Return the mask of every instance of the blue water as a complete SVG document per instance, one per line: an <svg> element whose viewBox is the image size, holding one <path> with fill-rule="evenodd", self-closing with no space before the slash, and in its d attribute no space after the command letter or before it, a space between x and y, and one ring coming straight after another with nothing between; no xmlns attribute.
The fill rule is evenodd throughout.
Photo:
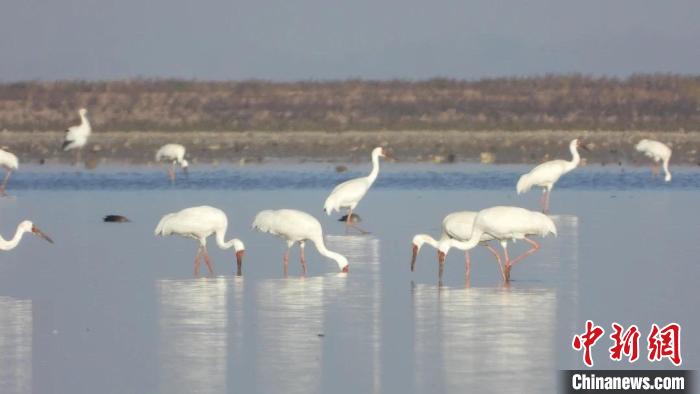
<svg viewBox="0 0 700 394"><path fill-rule="evenodd" d="M21 219L29 218L56 240L53 245L28 235L14 251L0 253L0 393L417 393L456 393L469 392L536 393L556 392L557 370L582 368L581 355L571 350L572 335L581 333L588 318L610 331L610 323L637 324L645 336L651 323L677 322L683 326L683 368L700 367L700 318L697 314L700 224L695 213L700 199L700 171L693 168L676 169L672 183L665 183L642 168L583 167L563 178L552 195L551 210L559 235L538 240L543 248L514 268L511 286L503 286L493 258L482 246L472 250L472 277L464 278L464 254L454 250L448 255L443 282L438 281L435 250L423 247L414 273L409 270L411 239L415 233L439 234L441 219L449 212L512 204L536 210L540 192L517 196L514 184L526 166L434 165L386 165L357 210L369 235L347 235L336 217L322 214L323 199L337 182L366 173L367 165L353 166L350 172L336 173L333 165L314 164L194 168L189 178L170 185L164 172L151 168L100 168L95 171L25 166L10 179L9 198L0 198L0 234L7 238ZM203 203L224 209L229 219L228 237L240 237L247 245L242 277L234 277L235 256L210 244L216 275L196 279L192 274L196 243L183 237L154 237L156 222L166 213ZM349 257L350 274L338 274L336 265L307 244L308 274L302 277L296 247L291 254L287 278L282 270L283 241L249 228L258 210L283 207L300 209L315 215L323 225L328 247ZM669 362L648 363L642 338L640 360L634 365L609 361L605 338L593 349L596 368L674 368ZM105 214L124 214L133 221L125 224L102 223ZM522 241L511 246L513 256L528 249Z"/></svg>
<svg viewBox="0 0 700 394"><path fill-rule="evenodd" d="M181 173L174 186L167 180L164 171L151 168L124 168L116 167L93 170L82 170L64 167L57 170L28 166L13 174L10 188L18 190L157 190L161 189L264 190L293 189L328 189L345 180L367 175L367 170L355 170L339 173L330 165L293 165L285 166L275 164L240 167L216 168L206 167L192 169L189 177L184 177ZM488 166L461 164L457 165L389 165L382 166L381 175L373 187L377 189L408 190L434 189L445 190L494 190L513 189L520 175L528 171L532 166ZM663 182L663 177L652 178L648 168L636 168L592 166L578 169L564 176L556 185L556 189L575 190L700 190L700 170L691 167L674 170L672 183Z"/></svg>

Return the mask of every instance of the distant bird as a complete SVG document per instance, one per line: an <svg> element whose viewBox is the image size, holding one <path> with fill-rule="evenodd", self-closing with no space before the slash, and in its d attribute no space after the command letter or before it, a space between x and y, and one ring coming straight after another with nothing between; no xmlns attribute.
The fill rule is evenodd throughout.
<svg viewBox="0 0 700 394"><path fill-rule="evenodd" d="M324 256L334 260L342 272L348 272L348 262L347 258L340 254L329 250L325 246L321 224L316 218L304 212L291 209L282 209L278 210L263 210L257 214L252 224L253 228L261 232L268 233L279 237L286 241L287 245L287 249L284 255L284 269L286 275L290 249L294 244L298 242L300 247L300 259L302 267L304 273L306 273L306 260L304 254L305 241L310 241L314 243L319 253Z"/></svg>
<svg viewBox="0 0 700 394"><path fill-rule="evenodd" d="M7 196L6 191L6 186L9 179L11 175L14 170L18 169L18 159L16 155L7 151L0 149L0 166L5 167L6 172L4 179L0 187L0 196Z"/></svg>
<svg viewBox="0 0 700 394"><path fill-rule="evenodd" d="M119 223L124 222L131 222L129 219L124 216L118 215L105 215L103 219L104 222L115 222Z"/></svg>
<svg viewBox="0 0 700 394"><path fill-rule="evenodd" d="M76 162L80 162L80 151L87 142L92 130L89 122L87 118L87 110L82 107L79 111L81 122L78 126L72 126L67 129L62 147L63 151L77 149L76 158Z"/></svg>
<svg viewBox="0 0 700 394"><path fill-rule="evenodd" d="M438 246L438 259L440 263L444 262L447 251L452 247L467 251L476 246L481 240L483 235L487 235L500 242L504 252L504 263L497 254L497 258L504 282L510 282L510 271L514 265L540 248L539 244L527 237L535 235L544 237L551 233L557 235L556 227L551 219L544 214L517 207L505 206L496 206L479 211L474 221L473 231L469 241L463 242L452 239L446 240ZM508 239L514 241L522 239L531 244L532 248L515 259L510 259L507 248Z"/></svg>
<svg viewBox="0 0 700 394"><path fill-rule="evenodd" d="M379 171L379 157L391 157L387 150L382 147L376 147L372 152L371 156L373 168L367 177L362 177L346 181L336 186L329 195L324 204L324 210L328 216L334 211L339 211L343 208L347 208L348 212L346 216L346 228L355 227L351 222L352 214L353 210L364 196L377 178Z"/></svg>
<svg viewBox="0 0 700 394"><path fill-rule="evenodd" d="M30 221L26 220L20 223L17 227L14 237L10 240L6 240L0 236L0 250L6 251L14 249L19 243L24 233L31 233L49 242L49 243L53 243L53 240Z"/></svg>
<svg viewBox="0 0 700 394"><path fill-rule="evenodd" d="M658 164L661 160L665 175L664 181L671 182L672 176L668 167L672 152L671 148L664 144L658 141L646 139L642 139L635 147L637 151L644 153L648 157L652 158L655 162L652 166L652 172L654 176L659 175L659 168Z"/></svg>
<svg viewBox="0 0 700 394"><path fill-rule="evenodd" d="M358 223L362 221L360 216L357 214L353 213L349 215L344 215L337 220L340 222L345 222L346 224L349 223L355 228L363 234L367 234L370 233L366 231L359 227Z"/></svg>
<svg viewBox="0 0 700 394"><path fill-rule="evenodd" d="M554 185L560 177L576 168L580 162L580 157L578 149L580 147L587 151L590 150L577 139L570 141L569 148L572 155L572 161L558 160L554 160L543 163L537 166L529 172L521 176L517 184L516 189L518 194L526 193L534 186L538 186L543 188L543 194L541 200L541 205L542 211L546 213L549 208L549 196Z"/></svg>
<svg viewBox="0 0 700 394"><path fill-rule="evenodd" d="M186 151L186 149L183 145L177 144L167 144L159 148L154 159L158 162L162 161L171 162L171 165L168 170L168 175L171 181L174 182L176 177L175 166L176 164L180 166L185 174L188 175L188 161L184 159Z"/></svg>
<svg viewBox="0 0 700 394"><path fill-rule="evenodd" d="M224 242L224 238L228 225L227 215L221 210L210 206L198 206L184 209L178 212L167 214L162 217L155 230L155 235L165 236L175 234L197 240L200 246L195 257L194 266L194 274L198 275L202 256L211 275L213 270L206 246L206 240L210 235L215 234L216 242L220 249L227 249L234 248L237 262L237 275L241 275L243 258L245 251L245 247L242 241L236 238Z"/></svg>
<svg viewBox="0 0 700 394"><path fill-rule="evenodd" d="M452 244L444 242L451 239L459 241L468 241L472 234L474 220L478 212L473 211L459 211L448 214L443 220L440 239L438 240L427 234L416 234L412 240L412 248L411 271L414 271L418 253L425 243L437 249L443 242L447 246ZM465 251L465 263L466 275L470 274L471 259L468 251ZM487 234L483 234L481 240L483 242L494 239ZM491 246L484 244L487 249L497 256L497 253ZM441 278L444 266L440 264L439 270ZM447 248L444 253L446 255L449 248Z"/></svg>

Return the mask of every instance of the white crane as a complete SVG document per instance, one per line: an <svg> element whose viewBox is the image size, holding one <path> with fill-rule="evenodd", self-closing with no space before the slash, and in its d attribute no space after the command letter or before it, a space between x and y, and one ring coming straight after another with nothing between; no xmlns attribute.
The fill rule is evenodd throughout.
<svg viewBox="0 0 700 394"><path fill-rule="evenodd" d="M186 152L186 148L180 144L166 144L158 149L155 156L155 160L158 162L162 161L171 162L171 165L168 170L168 175L171 181L174 182L176 177L175 166L176 164L180 166L185 174L188 175L188 161L184 159Z"/></svg>
<svg viewBox="0 0 700 394"><path fill-rule="evenodd" d="M21 240L24 233L31 233L49 242L49 243L53 243L53 240L30 221L25 219L24 221L20 222L12 239L6 240L0 236L0 250L6 251L14 249L18 245Z"/></svg>
<svg viewBox="0 0 700 394"><path fill-rule="evenodd" d="M206 246L206 240L210 235L215 234L216 244L223 250L234 248L237 262L237 275L241 275L243 257L245 253L245 246L241 240L234 238L228 241L223 241L228 225L227 215L222 210L209 206L198 206L184 209L178 212L167 214L162 217L155 230L155 235L165 236L174 234L193 239L199 242L199 247L194 262L194 274L198 275L202 256L211 275L213 270Z"/></svg>
<svg viewBox="0 0 700 394"><path fill-rule="evenodd" d="M473 230L469 241L464 242L453 239L446 239L438 245L438 261L443 263L448 250L452 247L467 251L479 244L483 235L487 235L500 242L504 252L504 262L497 254L497 257L503 280L509 282L512 267L526 257L540 249L540 245L527 237L536 235L544 237L551 233L557 236L557 230L552 220L544 214L517 207L505 206L496 206L479 211L474 221ZM507 242L510 240L514 241L522 239L532 245L531 249L514 259L510 259L507 248Z"/></svg>
<svg viewBox="0 0 700 394"><path fill-rule="evenodd" d="M281 209L277 210L263 210L257 214L251 226L258 231L268 233L279 237L286 241L287 245L287 249L284 255L284 271L286 275L290 248L298 241L300 248L300 258L303 271L306 274L306 260L304 254L305 241L310 241L314 243L317 249L320 254L335 261L342 272L348 272L348 262L347 258L340 254L329 250L325 246L321 224L316 218L302 211L290 209Z"/></svg>
<svg viewBox="0 0 700 394"><path fill-rule="evenodd" d="M346 229L349 227L355 227L351 220L353 210L364 196L377 178L379 171L379 157L387 158L391 157L388 151L382 147L376 147L372 152L371 156L373 168L368 176L352 179L344 182L336 186L329 195L324 204L324 210L328 216L334 211L340 211L343 207L348 209L346 224ZM356 227L359 230L364 233L364 231Z"/></svg>
<svg viewBox="0 0 700 394"><path fill-rule="evenodd" d="M66 133L62 147L63 151L77 149L76 158L76 162L79 162L81 149L87 142L92 130L89 120L87 118L87 110L82 107L79 111L81 122L78 126L72 126L65 130Z"/></svg>
<svg viewBox="0 0 700 394"><path fill-rule="evenodd" d="M478 213L474 211L459 211L448 214L442 221L442 232L439 240L436 240L431 236L427 234L416 234L412 240L412 250L411 271L414 271L417 256L424 243L438 249L440 244L445 242L450 239L455 239L459 241L468 241L472 235L474 219ZM469 251L465 251L465 267L467 277L470 273L470 269L471 261ZM498 253L489 245L483 244L489 251L498 257ZM481 241L484 242L493 239L487 234L483 234ZM444 264L440 264L439 271L439 276L442 277Z"/></svg>
<svg viewBox="0 0 700 394"><path fill-rule="evenodd" d="M538 186L543 188L543 194L540 202L542 211L546 213L549 208L549 196L554 185L560 177L576 168L580 162L580 156L578 150L579 146L587 151L589 149L576 138L570 142L569 147L572 157L572 161L560 160L554 160L545 162L537 166L529 172L521 176L517 184L516 189L518 194L526 193L534 186Z"/></svg>
<svg viewBox="0 0 700 394"><path fill-rule="evenodd" d="M0 166L4 167L6 173L3 181L0 187L0 196L7 196L5 189L10 176L14 170L18 169L18 160L17 156L10 152L0 149Z"/></svg>
<svg viewBox="0 0 700 394"><path fill-rule="evenodd" d="M637 151L644 153L648 157L654 160L654 164L652 166L652 172L655 177L660 172L658 164L661 160L665 175L664 181L671 182L672 176L668 167L672 152L671 148L664 144L658 141L647 139L642 139L635 147Z"/></svg>

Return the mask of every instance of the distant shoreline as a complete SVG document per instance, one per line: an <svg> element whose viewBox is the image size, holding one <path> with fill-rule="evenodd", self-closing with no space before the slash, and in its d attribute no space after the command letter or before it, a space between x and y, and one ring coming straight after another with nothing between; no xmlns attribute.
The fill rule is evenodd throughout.
<svg viewBox="0 0 700 394"><path fill-rule="evenodd" d="M589 164L616 165L620 163L649 166L650 160L634 150L634 145L640 138L652 138L673 145L672 165L699 166L700 132L596 131L592 132L558 131L434 131L421 131L355 131L333 132L308 131L286 132L253 131L241 132L94 132L81 157L88 165L111 164L153 164L156 149L165 143L174 142L186 145L189 162L207 164L264 162L271 159L283 159L346 163L367 161L371 148L380 145L391 147L399 162L467 162L509 164L533 164L556 158L569 159L568 142L574 138L582 138L592 151L581 154ZM0 135L0 146L18 155L21 163L70 163L75 159L74 152L59 151L64 132L20 132L2 131Z"/></svg>

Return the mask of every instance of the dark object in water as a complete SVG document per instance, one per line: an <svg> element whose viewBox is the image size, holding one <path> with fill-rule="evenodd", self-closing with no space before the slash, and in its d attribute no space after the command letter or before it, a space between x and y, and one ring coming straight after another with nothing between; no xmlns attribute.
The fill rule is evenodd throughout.
<svg viewBox="0 0 700 394"><path fill-rule="evenodd" d="M337 165L335 169L337 173L342 173L347 171L348 170L347 166L343 165Z"/></svg>
<svg viewBox="0 0 700 394"><path fill-rule="evenodd" d="M118 215L106 215L103 219L104 222L119 222L117 223L124 222L130 222L130 220L124 216Z"/></svg>
<svg viewBox="0 0 700 394"><path fill-rule="evenodd" d="M360 216L354 213L352 213L350 219L350 223L357 223L361 222L361 220ZM348 218L348 215L345 215L338 219L338 221L343 222L347 222Z"/></svg>

